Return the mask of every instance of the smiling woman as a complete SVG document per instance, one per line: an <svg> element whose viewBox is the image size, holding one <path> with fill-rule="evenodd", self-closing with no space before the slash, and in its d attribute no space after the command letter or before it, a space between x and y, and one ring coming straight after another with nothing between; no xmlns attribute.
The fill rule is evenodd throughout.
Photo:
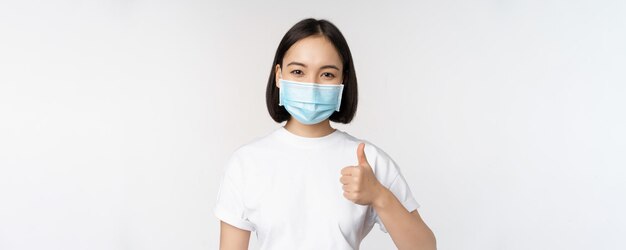
<svg viewBox="0 0 626 250"><path fill-rule="evenodd" d="M377 222L383 232L388 232L399 249L436 249L434 234L422 220L417 210L419 206L396 163L381 149L371 143L331 127L330 122L349 123L356 113L358 98L357 80L349 48L342 34L333 24L325 20L305 19L293 26L283 38L278 47L267 84L266 103L270 116L278 123L287 122L272 132L241 147L233 153L224 172L214 213L221 221L220 249L247 249L251 231L255 231L262 249L359 249L361 242Z"/></svg>
<svg viewBox="0 0 626 250"><path fill-rule="evenodd" d="M269 77L266 92L266 103L271 117L277 122L287 121L291 116L286 109L279 107L279 87L283 69L280 65L285 65L285 79L306 82L314 82L322 84L344 84L344 90L340 112L334 113L329 117L331 121L347 124L352 120L357 109L358 97L357 80L350 50L345 39L339 30L330 22L323 20L306 19L294 25L285 35L278 46Z"/></svg>
<svg viewBox="0 0 626 250"><path fill-rule="evenodd" d="M286 69L289 73L286 78L293 81L283 79L281 64L276 64L275 74L280 75L276 78L276 87L279 88L279 106L284 106L287 111L295 118L302 123L308 125L316 124L331 116L336 111L340 111L340 104L344 86L341 81L343 76L342 71L341 60L332 43L325 38L327 37L320 35L312 35L297 42L288 50L282 64L287 60ZM313 96L302 96L299 92L306 91L307 87L316 89L318 94ZM309 108L313 103L317 103L315 108ZM300 62L293 60L305 60L307 64ZM294 80L303 81L307 81L298 83Z"/></svg>

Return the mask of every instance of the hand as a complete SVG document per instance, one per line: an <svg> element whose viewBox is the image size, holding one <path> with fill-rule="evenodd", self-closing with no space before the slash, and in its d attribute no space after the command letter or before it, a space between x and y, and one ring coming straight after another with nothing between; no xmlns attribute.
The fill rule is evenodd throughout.
<svg viewBox="0 0 626 250"><path fill-rule="evenodd" d="M359 205L370 205L380 198L385 188L376 178L370 165L367 160L364 150L365 144L360 142L357 149L358 166L349 166L342 169L340 181L343 185L343 189L344 191L343 196L347 199Z"/></svg>

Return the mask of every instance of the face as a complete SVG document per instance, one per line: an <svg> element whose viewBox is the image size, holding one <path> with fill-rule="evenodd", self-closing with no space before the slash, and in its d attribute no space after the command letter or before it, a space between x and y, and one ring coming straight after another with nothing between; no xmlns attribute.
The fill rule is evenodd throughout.
<svg viewBox="0 0 626 250"><path fill-rule="evenodd" d="M282 78L286 80L323 84L341 84L343 79L343 64L340 56L333 44L325 37L319 35L315 35L302 39L292 45L287 51L282 62ZM279 80L281 75L281 65L277 64L275 70L276 87L280 88Z"/></svg>

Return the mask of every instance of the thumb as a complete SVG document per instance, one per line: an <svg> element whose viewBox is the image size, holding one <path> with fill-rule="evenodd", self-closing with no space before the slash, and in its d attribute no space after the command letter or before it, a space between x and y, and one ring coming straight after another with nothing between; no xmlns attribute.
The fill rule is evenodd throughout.
<svg viewBox="0 0 626 250"><path fill-rule="evenodd" d="M366 157L364 150L365 144L363 143L361 143L358 145L357 152L358 165L369 165L369 164Z"/></svg>

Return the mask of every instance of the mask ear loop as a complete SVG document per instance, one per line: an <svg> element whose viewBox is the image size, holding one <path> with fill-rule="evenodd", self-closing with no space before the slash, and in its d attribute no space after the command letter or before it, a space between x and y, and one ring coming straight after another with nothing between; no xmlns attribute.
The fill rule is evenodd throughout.
<svg viewBox="0 0 626 250"><path fill-rule="evenodd" d="M282 100L283 93L284 89L284 87L280 87L282 88L279 88L279 101L278 105L280 106L284 106ZM279 68L279 75L280 73L279 79L279 83L282 79L282 64Z"/></svg>

